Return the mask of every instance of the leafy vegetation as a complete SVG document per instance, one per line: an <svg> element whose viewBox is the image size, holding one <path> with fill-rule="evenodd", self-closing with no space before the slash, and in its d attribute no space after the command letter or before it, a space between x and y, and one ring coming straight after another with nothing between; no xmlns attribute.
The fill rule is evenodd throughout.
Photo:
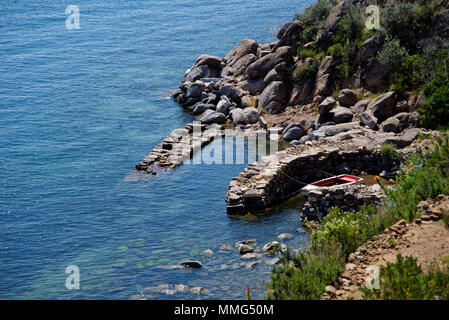
<svg viewBox="0 0 449 320"><path fill-rule="evenodd" d="M399 67L402 61L407 55L408 53L406 48L402 47L399 39L388 35L386 38L385 43L382 49L378 55L378 61L383 64L390 66L391 68L395 68Z"/></svg>
<svg viewBox="0 0 449 320"><path fill-rule="evenodd" d="M314 41L316 38L317 32L325 27L326 19L329 13L334 6L332 3L325 0L318 0L316 4L306 9L304 13L295 15L296 20L302 22L304 26L303 32L299 35L298 40L298 47L301 48L307 43Z"/></svg>
<svg viewBox="0 0 449 320"><path fill-rule="evenodd" d="M435 75L431 82L426 85L424 89L424 95L426 100L418 111L421 116L421 121L424 126L428 128L446 127L449 123L449 80L448 73L445 65L443 69Z"/></svg>
<svg viewBox="0 0 449 320"><path fill-rule="evenodd" d="M315 80L318 69L318 64L314 59L314 61L310 63L306 63L302 66L294 70L293 74L293 78L295 82L301 85L305 84L308 80L312 80L313 81Z"/></svg>
<svg viewBox="0 0 449 320"><path fill-rule="evenodd" d="M412 300L449 299L449 266L444 266L441 268L435 261L430 267L428 273L424 273L422 269L418 264L416 258L412 257L402 257L399 253L396 263L388 263L380 269L380 280L379 285L380 289L371 289L363 288L364 298L369 299L398 300Z"/></svg>
<svg viewBox="0 0 449 320"><path fill-rule="evenodd" d="M397 162L401 160L402 158L401 154L398 152L393 144L385 144L381 146L380 151L382 159L387 162Z"/></svg>
<svg viewBox="0 0 449 320"><path fill-rule="evenodd" d="M439 193L449 194L449 132L436 139L432 148L425 153L418 152L405 163L407 167L397 176L398 184L393 190L384 188L387 198L384 205L376 210L371 207L362 208L359 212L345 212L339 209L332 209L322 221L320 228L312 233L310 246L305 252L293 255L289 252L282 258L281 265L273 269L271 280L268 286L268 299L319 299L323 292L326 285L332 283L343 270L346 257L356 248L377 234L382 233L384 229L403 219L410 221L417 217L418 211L417 204L422 200L436 197ZM424 278L430 281L441 281L434 286L440 286L445 280L446 274L435 271L431 278ZM384 153L390 157L392 152L391 147L384 147Z"/></svg>

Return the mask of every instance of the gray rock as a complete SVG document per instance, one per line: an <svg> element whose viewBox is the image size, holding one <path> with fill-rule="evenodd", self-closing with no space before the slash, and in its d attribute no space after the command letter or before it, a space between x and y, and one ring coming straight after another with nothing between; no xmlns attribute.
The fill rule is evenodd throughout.
<svg viewBox="0 0 449 320"><path fill-rule="evenodd" d="M381 128L383 132L392 132L394 133L398 131L400 126L400 121L395 117L391 117L381 123L380 128Z"/></svg>
<svg viewBox="0 0 449 320"><path fill-rule="evenodd" d="M252 253L254 250L255 249L251 246L246 244L242 244L238 246L239 253L242 255L249 253Z"/></svg>
<svg viewBox="0 0 449 320"><path fill-rule="evenodd" d="M284 111L284 106L281 102L277 101L271 101L265 108L267 112L268 112L272 114L277 114L282 113L283 109Z"/></svg>
<svg viewBox="0 0 449 320"><path fill-rule="evenodd" d="M268 265L274 265L280 262L280 259L278 257L274 257L276 258L269 259L264 262Z"/></svg>
<svg viewBox="0 0 449 320"><path fill-rule="evenodd" d="M392 116L395 112L396 102L396 96L395 92L389 92L376 98L369 103L366 110L371 113L381 122Z"/></svg>
<svg viewBox="0 0 449 320"><path fill-rule="evenodd" d="M279 242L275 241L271 241L273 242L266 243L263 247L262 249L264 253L269 255L272 254L273 251L278 244L279 246Z"/></svg>
<svg viewBox="0 0 449 320"><path fill-rule="evenodd" d="M282 81L282 77L280 73L274 68L272 70L268 72L268 73L265 77L263 81L264 85L265 86L266 86L270 83L274 81Z"/></svg>
<svg viewBox="0 0 449 320"><path fill-rule="evenodd" d="M216 105L219 100L218 96L216 94L212 93L213 94L209 94L206 98L202 100L203 103L208 104L212 104Z"/></svg>
<svg viewBox="0 0 449 320"><path fill-rule="evenodd" d="M207 249L203 251L203 254L206 255L213 255L214 254L212 250L211 249Z"/></svg>
<svg viewBox="0 0 449 320"><path fill-rule="evenodd" d="M231 104L229 100L227 99L222 98L218 103L216 109L216 111L222 113L226 115L228 114L232 104ZM225 95L224 97L226 97Z"/></svg>
<svg viewBox="0 0 449 320"><path fill-rule="evenodd" d="M334 98L330 97L327 97L323 102L319 104L318 108L318 112L321 114L329 113L336 105L336 102Z"/></svg>
<svg viewBox="0 0 449 320"><path fill-rule="evenodd" d="M254 245L258 242L257 241L256 239L247 239L249 240L244 240L237 242L236 242L235 246L238 247L241 245Z"/></svg>
<svg viewBox="0 0 449 320"><path fill-rule="evenodd" d="M365 77L365 82L368 87L372 89L376 89L385 86L386 82L387 75L390 73L391 69L388 65L382 64L378 62L375 62L367 72L366 76Z"/></svg>
<svg viewBox="0 0 449 320"><path fill-rule="evenodd" d="M282 132L282 134L284 134L288 132L291 128L298 127L302 129L304 130L302 131L306 131L303 126L302 123L298 122L294 122L286 126Z"/></svg>
<svg viewBox="0 0 449 320"><path fill-rule="evenodd" d="M198 98L202 95L201 94L205 88L205 84L201 82L198 81L194 83L190 85L190 86L188 89L186 94L187 98Z"/></svg>
<svg viewBox="0 0 449 320"><path fill-rule="evenodd" d="M265 77L268 72L272 69L278 64L282 62L285 62L289 64L293 63L293 51L291 47L287 46L284 46L277 49L276 52L268 54L257 60L248 66L245 73L249 78L254 79Z"/></svg>
<svg viewBox="0 0 449 320"><path fill-rule="evenodd" d="M359 115L359 117L361 122L365 125L374 130L376 128L378 119L370 112L364 112Z"/></svg>
<svg viewBox="0 0 449 320"><path fill-rule="evenodd" d="M319 140L321 138L326 138L326 135L324 130L319 129L319 130L312 131L309 135L309 141Z"/></svg>
<svg viewBox="0 0 449 320"><path fill-rule="evenodd" d="M208 290L202 287L193 287L195 288L191 288L190 292L194 294L204 294L208 292Z"/></svg>
<svg viewBox="0 0 449 320"><path fill-rule="evenodd" d="M221 87L219 91L221 96L227 96L230 100L235 102L240 105L242 92L241 92L240 88L232 85L225 85Z"/></svg>
<svg viewBox="0 0 449 320"><path fill-rule="evenodd" d="M348 106L352 106L357 103L358 98L355 92L349 89L344 89L339 92L337 99L340 104L340 105L350 107Z"/></svg>
<svg viewBox="0 0 449 320"><path fill-rule="evenodd" d="M309 80L303 85L294 85L292 91L290 99L288 103L289 106L294 106L302 103L306 101L311 94L313 89L314 83L313 81Z"/></svg>
<svg viewBox="0 0 449 320"><path fill-rule="evenodd" d="M380 50L382 49L383 42L381 38L382 37L380 37L376 35L366 40L362 45L360 49L360 60L363 62L367 62L373 58L375 58Z"/></svg>
<svg viewBox="0 0 449 320"><path fill-rule="evenodd" d="M261 262L258 259L257 261L253 261L246 263L245 264L245 268L249 269L253 268L259 263Z"/></svg>
<svg viewBox="0 0 449 320"><path fill-rule="evenodd" d="M296 127L294 127L290 129L282 136L284 140L289 141L298 140L306 134L302 128Z"/></svg>
<svg viewBox="0 0 449 320"><path fill-rule="evenodd" d="M245 55L238 60L233 64L232 65L228 65L224 68L222 72L222 76L226 76L233 75L235 76L243 74L246 70L248 66L257 60L257 56L251 53Z"/></svg>
<svg viewBox="0 0 449 320"><path fill-rule="evenodd" d="M340 133L349 131L359 127L359 123L357 122L353 122L349 123L346 123L340 124L333 126L325 127L321 128L324 129L326 136L334 136Z"/></svg>
<svg viewBox="0 0 449 320"><path fill-rule="evenodd" d="M329 112L333 121L338 124L339 123L343 123L350 122L353 120L354 114L347 108L342 107L338 107L333 109Z"/></svg>
<svg viewBox="0 0 449 320"><path fill-rule="evenodd" d="M197 60L195 64L195 67L200 67L198 66L206 65L210 67L217 68L222 68L220 67L224 66L224 62L223 58L206 54L202 54Z"/></svg>
<svg viewBox="0 0 449 320"><path fill-rule="evenodd" d="M402 136L397 136L390 138L386 139L385 143L389 143L393 144L397 147L399 148L403 148L409 146L419 135L421 131L422 130L415 128L411 128L413 129L407 129L403 132Z"/></svg>
<svg viewBox="0 0 449 320"><path fill-rule="evenodd" d="M285 240L293 238L293 235L288 233L283 233L279 235L278 234L277 238L282 241L283 240Z"/></svg>
<svg viewBox="0 0 449 320"><path fill-rule="evenodd" d="M278 81L274 81L269 84L264 90L260 96L259 99L260 106L264 108L271 102L273 101L277 101L281 103L281 104L286 103L288 98L289 98L289 91L287 86L282 82Z"/></svg>
<svg viewBox="0 0 449 320"><path fill-rule="evenodd" d="M288 22L282 26L277 35L277 37L280 41L280 45L292 45L295 43L296 39L295 37L299 34L304 30L304 28L303 24L299 21L296 20L292 22Z"/></svg>
<svg viewBox="0 0 449 320"><path fill-rule="evenodd" d="M355 114L359 114L363 113L366 109L368 105L371 101L370 99L365 99L356 103L354 106L350 107L350 110Z"/></svg>
<svg viewBox="0 0 449 320"><path fill-rule="evenodd" d="M313 95L329 96L332 94L331 75L330 75L332 67L333 60L332 56L326 56L321 62L317 74L315 86L315 94Z"/></svg>
<svg viewBox="0 0 449 320"><path fill-rule="evenodd" d="M400 124L399 127L399 131L401 131L405 129L410 122L411 114L407 112L401 112L403 113L396 114L394 117L399 120Z"/></svg>
<svg viewBox="0 0 449 320"><path fill-rule="evenodd" d="M181 284L177 284L179 285L175 285L175 289L178 291L184 292L182 291L188 291L189 289L189 287L185 285Z"/></svg>
<svg viewBox="0 0 449 320"><path fill-rule="evenodd" d="M227 67L231 67L230 68L234 67L237 62L241 59L248 55L252 54L256 55L259 46L257 42L251 39L243 39L240 44L235 47L226 55L225 59L227 62Z"/></svg>
<svg viewBox="0 0 449 320"><path fill-rule="evenodd" d="M234 125L243 124L245 124L244 111L244 110L240 108L235 108L237 109L234 109L229 112L230 117L233 122Z"/></svg>
<svg viewBox="0 0 449 320"><path fill-rule="evenodd" d="M215 78L220 76L220 72L217 68L212 68L206 65L200 65L202 66L194 67L187 72L182 81L183 82L189 81L194 82L200 79L205 78Z"/></svg>
<svg viewBox="0 0 449 320"><path fill-rule="evenodd" d="M258 111L257 109L253 107L250 107L243 110L243 116L245 124L252 124L257 123L259 119L258 115Z"/></svg>
<svg viewBox="0 0 449 320"><path fill-rule="evenodd" d="M193 115L199 115L203 113L207 110L215 110L215 106L212 104L205 104L200 102L195 105L193 111Z"/></svg>
<svg viewBox="0 0 449 320"><path fill-rule="evenodd" d="M210 124L214 123L223 124L226 122L226 116L222 113L218 112L214 112L201 117L200 121L205 124Z"/></svg>
<svg viewBox="0 0 449 320"><path fill-rule="evenodd" d="M182 262L179 264L185 267L196 268L201 268L202 266L201 262L199 261L191 260L187 260Z"/></svg>
<svg viewBox="0 0 449 320"><path fill-rule="evenodd" d="M239 82L238 85L242 90L247 91L252 95L257 95L261 93L264 89L265 88L264 83L264 78L260 78L258 79L250 79Z"/></svg>

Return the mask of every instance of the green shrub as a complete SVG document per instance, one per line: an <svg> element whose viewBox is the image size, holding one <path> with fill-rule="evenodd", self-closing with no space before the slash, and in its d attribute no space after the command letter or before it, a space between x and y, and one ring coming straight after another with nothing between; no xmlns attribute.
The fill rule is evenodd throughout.
<svg viewBox="0 0 449 320"><path fill-rule="evenodd" d="M420 6L415 3L396 1L398 0L390 0L382 11L382 19L381 23L384 28L387 35L397 38L400 42L403 45L410 50L414 51L416 48L418 40L422 38L422 36L428 34L431 24L429 20L431 15L433 14L431 10L427 10L424 6Z"/></svg>
<svg viewBox="0 0 449 320"><path fill-rule="evenodd" d="M382 159L387 162L397 162L401 160L402 158L401 154L397 151L395 146L392 144L385 144L381 146L380 151Z"/></svg>
<svg viewBox="0 0 449 320"><path fill-rule="evenodd" d="M320 228L312 233L311 238L313 244L323 244L328 242L341 244L343 253L345 256L352 252L371 235L366 234L371 231L369 227L370 220L368 216L374 212L374 207L366 207L368 208L363 208L359 211L350 212L346 212L338 208L332 208L322 222Z"/></svg>
<svg viewBox="0 0 449 320"><path fill-rule="evenodd" d="M398 72L390 89L393 91L405 92L405 91L418 89L420 87L425 83L427 77L425 68L426 64L426 60L418 54L404 57Z"/></svg>
<svg viewBox="0 0 449 320"><path fill-rule="evenodd" d="M304 30L299 36L298 43L298 47L302 47L306 43L314 41L316 38L317 32L325 27L326 20L329 13L334 6L332 3L325 0L319 0L316 4L306 9L303 14L296 14L295 17L298 21L302 22L304 26Z"/></svg>
<svg viewBox="0 0 449 320"><path fill-rule="evenodd" d="M382 63L388 65L393 68L397 68L401 63L403 58L408 55L407 49L401 46L400 40L398 38L394 38L390 36L387 36L384 45L382 49L378 54L378 60Z"/></svg>
<svg viewBox="0 0 449 320"><path fill-rule="evenodd" d="M435 197L439 194L449 194L449 135L447 131L434 141L432 149L425 154L418 152L406 162L406 169L402 170L397 179L397 186L392 190L383 188L387 195L384 205L374 211L372 207L362 208L360 212L344 212L339 209L332 209L326 217L322 220L320 228L312 233L310 245L306 251L293 256L289 252L283 257L281 265L273 269L271 280L268 286L269 299L319 299L324 291L325 286L336 280L343 270L345 261L348 254L374 236L393 224L402 219L410 221L417 217L417 204L422 200ZM436 288L443 288L447 283L447 273L434 270L426 280ZM382 289L378 292L372 291L367 292L368 298L382 298ZM384 154L391 158L394 148L384 147ZM413 275L413 269L409 262L405 267L407 274ZM399 293L394 292L390 294L387 289L385 296L401 297ZM433 293L442 297L447 297L447 290L444 294L437 291ZM414 284L406 283L407 288ZM413 292L412 296L419 296Z"/></svg>
<svg viewBox="0 0 449 320"><path fill-rule="evenodd" d="M436 262L432 264L427 274L423 272L422 268L418 264L416 258L412 257L404 258L398 253L396 263L388 263L380 269L379 289L371 289L363 288L362 291L365 299L400 300L418 300L441 299L447 300L449 297L449 269L447 266L441 269Z"/></svg>
<svg viewBox="0 0 449 320"><path fill-rule="evenodd" d="M308 80L310 80L314 81L315 80L318 69L318 64L315 60L313 62L309 64L305 64L302 66L294 70L293 75L293 79L296 83L301 85L305 84Z"/></svg>
<svg viewBox="0 0 449 320"><path fill-rule="evenodd" d="M426 99L422 106L418 111L421 117L421 123L427 128L432 128L447 127L449 123L449 82L448 73L442 70L434 76L431 82L426 85L424 89L424 95Z"/></svg>
<svg viewBox="0 0 449 320"><path fill-rule="evenodd" d="M284 300L302 300L319 299L327 285L337 279L338 275L344 270L345 260L340 248L338 244L332 243L327 244L311 246L305 251L298 254L288 259L284 259L283 263L273 269L270 282L267 286L269 295L266 297L269 299Z"/></svg>

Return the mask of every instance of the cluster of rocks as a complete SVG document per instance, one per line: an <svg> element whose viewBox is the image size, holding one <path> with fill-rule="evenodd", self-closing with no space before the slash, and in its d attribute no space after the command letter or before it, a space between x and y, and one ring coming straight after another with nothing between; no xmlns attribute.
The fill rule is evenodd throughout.
<svg viewBox="0 0 449 320"><path fill-rule="evenodd" d="M148 287L144 288L140 293L131 297L132 300L146 300L154 298L155 295L163 294L168 295L172 295L180 293L187 294L185 293L199 294L197 295L203 294L207 294L208 290L202 287L197 287L189 288L188 286L181 284L174 285L168 284L161 284L157 286Z"/></svg>
<svg viewBox="0 0 449 320"><path fill-rule="evenodd" d="M261 259L262 254L256 252L261 250L259 248L254 248L257 242L256 239L251 239L237 242L235 246L236 246L239 252L241 258L246 260L249 259L249 262L242 262L242 266L248 269L254 268L257 264L261 262L260 257ZM268 243L267 243L262 247L262 251L265 256L269 257L275 255L278 251L282 252L286 252L287 246L284 244L277 241L273 241ZM270 259L266 259L265 262L268 265L275 265L280 261L279 257L275 257ZM293 237L293 235L284 233L279 235L278 238L280 240L287 240Z"/></svg>
<svg viewBox="0 0 449 320"><path fill-rule="evenodd" d="M358 101L357 95L355 91L349 89L345 89L340 91L336 98L330 97L326 97L318 106L319 115L311 127L308 138L304 137L302 141L313 140L322 138L340 133L344 131L355 130L370 129L375 132L384 133L392 133L396 134L402 132L407 129L419 126L419 114L414 110L416 106L416 100L411 94L407 100L398 100L396 92L389 92L381 95L373 99L365 99ZM330 128L337 126L334 130Z"/></svg>
<svg viewBox="0 0 449 320"><path fill-rule="evenodd" d="M397 253L403 250L413 251L413 247L412 237L420 238L420 235L414 235L421 230L421 224L430 224L440 219L444 213L448 214L449 206L449 196L440 194L436 199L429 199L418 203L419 217L412 222L401 220L384 230L382 234L373 236L372 240L365 243L348 256L348 262L345 267L344 271L335 282L325 288L325 292L322 297L323 300L338 299L338 300L349 299L360 299L362 296L360 289L366 285L366 281L369 274L367 267L375 265L381 265L385 263L385 259L395 259ZM438 242L444 239L436 240L436 244L438 247Z"/></svg>
<svg viewBox="0 0 449 320"><path fill-rule="evenodd" d="M358 174L363 171L374 175L385 170L390 171L398 168L398 163L384 160L379 151L382 144L389 140L388 135L379 141L377 134L373 140L369 135L363 137L366 141L363 146L350 140L338 141L327 140L317 141L309 141L304 144L297 146L263 157L257 162L249 164L247 168L236 177L231 180L226 198L228 214L243 214L247 212L263 210L273 204L298 192L304 184L323 179L328 175L334 175L348 173ZM411 144L418 136L418 131L410 142Z"/></svg>
<svg viewBox="0 0 449 320"><path fill-rule="evenodd" d="M283 81L282 73L293 63L293 51L291 47L273 44L259 45L256 41L249 39L244 39L241 43L231 50L225 58L216 57L204 54L200 56L192 67L186 72L179 89L173 95L174 99L185 108L191 110L194 115L198 115L200 120L210 123L224 123L228 118L235 125L249 125L256 124L259 120L258 108L263 108L267 110L280 111L290 96L289 88Z"/></svg>
<svg viewBox="0 0 449 320"><path fill-rule="evenodd" d="M359 185L338 186L328 187L324 187L310 191L307 197L307 201L304 205L301 218L308 221L317 219L321 216L326 216L330 208L338 207L345 211L357 211L364 205L372 204L376 206L382 203L385 196L385 194L378 184L370 186L361 184Z"/></svg>
<svg viewBox="0 0 449 320"><path fill-rule="evenodd" d="M172 169L179 165L187 159L190 159L195 152L216 139L224 135L224 130L222 126L217 124L203 124L191 123L182 128L175 130L159 144L151 152L143 161L136 165L136 170L139 172L144 172L156 174L159 168Z"/></svg>

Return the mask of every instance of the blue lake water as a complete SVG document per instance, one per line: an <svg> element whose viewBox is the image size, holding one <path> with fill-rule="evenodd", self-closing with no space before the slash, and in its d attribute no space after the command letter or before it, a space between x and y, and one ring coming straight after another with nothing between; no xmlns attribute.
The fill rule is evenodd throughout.
<svg viewBox="0 0 449 320"><path fill-rule="evenodd" d="M285 243L297 249L307 246L307 233L300 231L297 204L278 208L271 214L252 222L228 217L224 201L229 181L247 165L183 165L167 175L131 181L125 179L139 162L172 130L192 121L193 117L167 97L167 92L177 88L184 73L201 53L223 56L245 37L264 43L275 40L269 27L278 26L309 6L314 0L196 1L78 0L74 2L17 0L0 2L0 299L130 299L144 288L165 283L204 287L210 291L203 297L184 292L173 295L153 294L154 299L204 298L209 299L239 299L244 297L245 287L249 286L254 296L262 297L265 291L263 281L268 281L271 268L262 261L254 268L220 269L222 264L230 265L242 262L236 249L228 252L220 251L220 246L255 237L260 247L285 231L296 236ZM81 290L66 290L66 269L69 265L78 265L81 277ZM65 8L73 3L80 8L80 30L67 30ZM200 259L205 267L197 270L166 270L158 267L176 264L186 258ZM201 253L209 247L215 254L207 258Z"/></svg>

